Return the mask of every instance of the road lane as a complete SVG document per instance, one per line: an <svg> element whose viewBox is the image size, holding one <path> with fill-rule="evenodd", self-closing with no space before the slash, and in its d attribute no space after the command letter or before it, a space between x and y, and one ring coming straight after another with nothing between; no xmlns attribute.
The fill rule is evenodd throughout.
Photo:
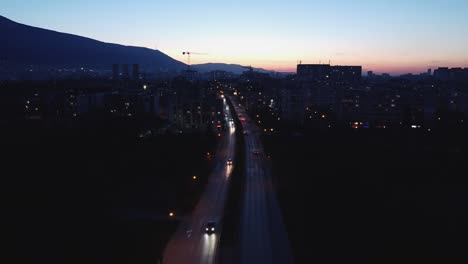
<svg viewBox="0 0 468 264"><path fill-rule="evenodd" d="M282 219L282 215L272 183L271 170L271 165L265 155L263 147L259 138L261 131L259 127L254 124L246 112L244 108L239 106L235 99L231 97L236 112L238 116L242 116L246 120L242 122L243 130L248 132L244 136L246 144L246 162L245 181L243 189L243 203L241 219L241 238L240 243L241 253L241 264L286 264L293 263L293 258L287 233ZM258 150L258 154L254 154L254 150Z"/></svg>
<svg viewBox="0 0 468 264"><path fill-rule="evenodd" d="M235 148L235 128L229 125L227 130L222 137L215 155L215 166L209 178L206 188L194 210L191 216L187 217L180 226L169 242L164 252L163 259L163 264L194 264L198 263L207 264L217 263L216 262L220 233L222 229L222 217L230 178L234 164L232 165L227 165L227 160L230 159L234 160ZM216 232L211 235L205 234L205 224L210 221L216 221ZM230 125L229 121L232 117L227 103L225 99L223 110L226 115L226 122ZM191 229L191 233L186 231Z"/></svg>

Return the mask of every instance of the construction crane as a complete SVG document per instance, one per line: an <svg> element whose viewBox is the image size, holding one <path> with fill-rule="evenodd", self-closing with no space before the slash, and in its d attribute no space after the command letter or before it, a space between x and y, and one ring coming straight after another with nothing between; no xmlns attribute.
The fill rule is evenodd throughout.
<svg viewBox="0 0 468 264"><path fill-rule="evenodd" d="M190 67L190 58L191 52L182 52L183 55L187 55L188 57L188 63L187 64L189 69Z"/></svg>
<svg viewBox="0 0 468 264"><path fill-rule="evenodd" d="M188 70L190 70L191 62L191 55L207 55L204 53L200 53L196 52L186 51L187 52L182 52L183 55L187 55L188 59L188 61L187 66L188 64Z"/></svg>

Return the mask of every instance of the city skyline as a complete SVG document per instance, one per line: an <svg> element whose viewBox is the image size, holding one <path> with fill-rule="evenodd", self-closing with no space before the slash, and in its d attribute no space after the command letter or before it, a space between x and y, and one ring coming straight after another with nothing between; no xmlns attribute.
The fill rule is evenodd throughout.
<svg viewBox="0 0 468 264"><path fill-rule="evenodd" d="M426 72L427 68L468 66L468 37L465 33L468 22L467 13L468 5L467 1L453 0L443 2L435 1L394 1L390 4L364 0L353 3L341 1L328 1L326 6L317 1L290 1L286 4L266 1L226 3L208 1L167 3L140 1L131 4L123 1L103 1L96 3L85 1L71 4L52 1L6 1L2 4L3 16L23 24L89 37L102 41L157 49L187 64L187 58L182 55L183 51L199 52L204 55L193 55L190 60L193 64L213 62L218 63L235 63L279 71L294 72L298 61L305 63L331 63L335 65L363 65L363 71L371 70L377 73L387 72L393 74Z"/></svg>

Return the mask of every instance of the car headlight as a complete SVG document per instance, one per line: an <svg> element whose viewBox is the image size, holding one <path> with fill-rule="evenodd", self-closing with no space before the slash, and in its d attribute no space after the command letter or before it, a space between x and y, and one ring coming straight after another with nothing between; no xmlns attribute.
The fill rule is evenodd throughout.
<svg viewBox="0 0 468 264"><path fill-rule="evenodd" d="M211 228L211 231L214 231L215 229L216 228Z"/></svg>
<svg viewBox="0 0 468 264"><path fill-rule="evenodd" d="M209 231L209 228L206 228L206 231Z"/></svg>

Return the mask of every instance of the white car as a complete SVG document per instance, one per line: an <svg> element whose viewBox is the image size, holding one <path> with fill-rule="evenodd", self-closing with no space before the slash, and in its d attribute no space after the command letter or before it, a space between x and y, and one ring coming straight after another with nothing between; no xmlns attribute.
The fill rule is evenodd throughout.
<svg viewBox="0 0 468 264"><path fill-rule="evenodd" d="M233 164L232 159L228 159L227 161L227 165L232 165Z"/></svg>

